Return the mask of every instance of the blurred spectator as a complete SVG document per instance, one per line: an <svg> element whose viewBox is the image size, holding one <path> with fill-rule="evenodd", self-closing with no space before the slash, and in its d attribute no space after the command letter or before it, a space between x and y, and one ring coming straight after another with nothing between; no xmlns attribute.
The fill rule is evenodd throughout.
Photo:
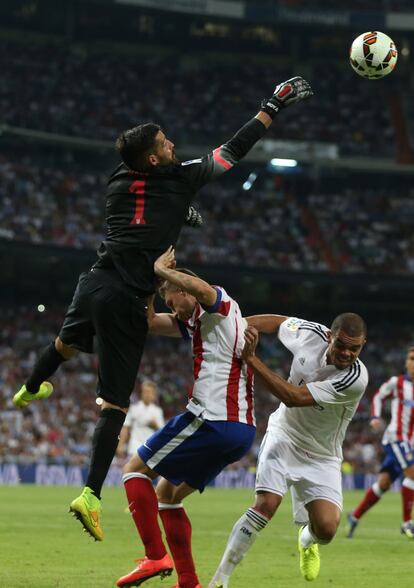
<svg viewBox="0 0 414 588"><path fill-rule="evenodd" d="M53 379L55 392L48 402L33 402L23 413L12 408L11 398L29 372L35 355L28 350L46 345L53 337L61 320L63 309L40 314L21 307L5 311L0 318L0 408L2 415L0 426L0 461L86 464L89 458L90 441L98 408L95 402L95 357L83 354L65 364ZM408 327L385 323L369 329L369 338L362 358L370 373L369 391L363 399L348 431L344 447L344 456L356 472L373 472L380 458L380 437L370 432L368 425L370 398L380 383L403 369L405 344L414 339L413 333ZM183 341L174 341L150 336L139 376L141 383L150 380L156 383L159 394L159 402L167 419L184 409L192 382L192 363L190 346ZM277 407L277 400L256 383L257 438L250 456L246 457L246 463L253 464L266 427L268 415ZM285 349L269 338L262 337L259 352L271 368L286 377L289 369L289 355Z"/></svg>
<svg viewBox="0 0 414 588"><path fill-rule="evenodd" d="M144 381L141 386L141 392L139 401L130 405L120 436L119 444L117 450L117 455L122 458L126 455L129 457L136 455L138 447L144 443L152 434L164 426L164 418L162 409L156 404L157 396L157 387L155 383L151 381Z"/></svg>
<svg viewBox="0 0 414 588"><path fill-rule="evenodd" d="M277 268L339 272L374 272L411 273L414 269L414 188L401 181L396 187L381 186L377 180L371 188L348 182L334 187L312 184L305 190L296 181L282 181L273 174L262 170L257 181L250 190L242 190L246 172L241 169L222 182L204 188L197 203L204 218L202 230L184 229L176 251L181 262L241 264L248 267ZM95 249L104 235L104 205L105 175L97 163L52 161L40 155L13 160L0 151L0 238Z"/></svg>
<svg viewBox="0 0 414 588"><path fill-rule="evenodd" d="M338 143L341 154L394 157L394 133L384 87L376 87L373 100L372 85L353 73L345 59L339 64L333 59L327 67L325 53L322 66L319 61L306 61L306 65L276 61L274 68L260 58L230 62L226 60L209 60L202 54L168 55L155 51L138 62L135 55L99 54L78 48L0 41L0 64L2 75L0 98L2 124L75 136L114 141L120 132L141 122L153 121L161 124L178 149L188 143L214 147L229 137L246 120L257 112L261 98L270 95L277 82L302 73L311 83L316 97L299 109L284 113L267 133L270 138ZM397 82L394 78L387 80L387 90L391 92Z"/></svg>

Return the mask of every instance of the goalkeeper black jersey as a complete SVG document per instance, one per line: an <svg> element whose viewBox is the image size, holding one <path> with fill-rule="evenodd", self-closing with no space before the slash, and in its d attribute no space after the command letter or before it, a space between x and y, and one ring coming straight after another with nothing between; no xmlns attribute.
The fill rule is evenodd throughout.
<svg viewBox="0 0 414 588"><path fill-rule="evenodd" d="M226 143L201 158L166 166L156 166L148 173L142 173L129 170L124 164L119 165L109 178L106 196L106 215L107 233L98 250L99 259L95 267L115 267L125 282L145 294L153 294L155 287L155 279L153 268L155 260L171 245L175 246L185 219L189 205L201 187L231 168L241 159L266 132L265 126L258 119L252 119L245 125Z"/></svg>

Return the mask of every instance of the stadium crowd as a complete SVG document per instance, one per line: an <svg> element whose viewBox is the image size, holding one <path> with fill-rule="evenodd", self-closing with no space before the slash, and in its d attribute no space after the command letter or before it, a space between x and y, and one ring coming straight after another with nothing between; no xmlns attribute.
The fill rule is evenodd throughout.
<svg viewBox="0 0 414 588"><path fill-rule="evenodd" d="M203 189L197 204L204 218L203 230L185 229L177 248L180 261L187 263L196 262L238 264L253 267L342 272L382 272L411 273L414 268L414 238L411 227L414 221L414 190L407 182L403 188L374 184L370 187L354 185L348 181L342 185L312 186L305 191L297 181L261 170L258 179L249 191L241 188L249 173L243 169ZM81 248L96 249L104 233L104 194L106 177L99 165L45 159L40 156L13 156L3 151L0 155L0 238Z"/></svg>
<svg viewBox="0 0 414 588"><path fill-rule="evenodd" d="M379 12L412 12L412 4L411 0L368 0L364 2L363 10L369 10ZM306 9L308 5L307 0L278 0L278 5L293 8L301 8ZM327 10L331 11L342 10L336 6L333 6L331 0L316 0L312 5L314 9ZM356 0L352 0L346 3L346 10L350 10L361 11L361 4ZM269 4L272 2L269 0Z"/></svg>
<svg viewBox="0 0 414 588"><path fill-rule="evenodd" d="M76 47L0 41L2 78L0 90L1 124L113 142L120 131L146 119L159 122L177 146L199 145L213 147L225 140L256 111L261 98L270 94L275 83L299 73L311 80L316 98L293 112L285 111L269 133L269 138L338 143L341 155L394 157L394 131L385 100L372 100L372 86L359 79L347 65L306 64L303 72L283 62L275 68L253 60L238 60L237 66L225 59L211 62L198 56L169 55L155 51L137 64L137 57L100 54ZM204 218L203 230L185 229L177 248L180 262L216 262L251 267L340 272L383 272L410 273L414 270L413 188L359 187L345 183L334 187L317 184L308 192L298 188L294 181L263 170L250 190L242 189L247 176L242 169L223 181L205 188L197 204ZM91 438L99 407L95 404L96 359L82 354L62 367L53 380L56 390L50 402L34 403L21 413L12 408L11 398L30 372L37 351L53 339L63 318L63 308L40 314L27 308L11 308L0 315L0 461L87 464ZM0 150L0 238L94 250L104 234L104 192L107 170L102 163L77 160L67 151L64 157L46 157L41 149L30 155L16 155L11 147ZM345 458L358 472L372 471L378 462L379 438L368 433L369 396L386 377L402 370L405 344L413 337L404 329L385 325L372 333L363 356L371 375L369 394L363 400L345 442ZM182 409L192 380L190 350L184 342L150 338L143 360L139 380L151 379L157 382L166 419ZM260 352L272 367L287 376L290 360L284 349L264 337ZM265 431L267 416L277 405L269 393L258 388L256 404L258 434L252 460ZM399 93L393 80L386 87Z"/></svg>
<svg viewBox="0 0 414 588"><path fill-rule="evenodd" d="M84 465L88 460L92 433L99 409L95 401L96 379L96 362L94 356L83 354L64 364L52 379L55 389L53 397L48 402L35 402L22 412L12 407L11 398L30 372L37 352L51 341L59 328L64 309L48 309L43 314L32 309L17 307L3 312L0 318L0 408L2 415L0 426L0 462L41 463ZM355 418L348 432L345 444L345 460L351 463L355 472L374 472L380 457L380 437L368 431L370 397L379 385L392 374L400 373L404 362L405 345L413 338L409 328L385 324L371 330L363 358L370 372L369 391L362 401ZM167 419L185 407L187 394L192 384L192 363L190 346L184 341L150 337L144 356L134 399L139 391L139 383L148 379L157 382L160 402ZM268 414L278 405L275 399L257 384L256 393L257 438L250 459L254 464L260 442L265 432ZM286 376L290 365L289 354L270 337L262 337L260 354L273 369Z"/></svg>
<svg viewBox="0 0 414 588"><path fill-rule="evenodd" d="M256 112L261 99L271 93L276 83L298 74L308 78L315 92L315 98L292 112L284 112L269 132L269 138L338 143L342 155L363 155L395 157L394 130L386 100L372 100L372 86L356 76L346 62L340 66L334 61L327 68L324 57L323 65L307 63L304 68L279 62L274 68L260 61L243 60L232 63L224 59L211 61L203 55L157 54L145 57L108 55L77 48L0 41L0 64L2 72L2 83L0 91L1 119L2 124L68 135L113 141L121 131L143 121L159 122L178 147L186 144L215 146L225 140ZM397 96L396 79L387 82L387 90ZM376 88L376 96L385 92L382 86Z"/></svg>

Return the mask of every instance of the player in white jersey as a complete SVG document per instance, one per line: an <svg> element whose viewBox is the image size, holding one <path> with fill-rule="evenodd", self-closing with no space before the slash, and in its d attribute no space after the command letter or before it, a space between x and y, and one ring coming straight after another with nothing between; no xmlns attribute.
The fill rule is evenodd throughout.
<svg viewBox="0 0 414 588"><path fill-rule="evenodd" d="M148 381L144 381L141 386L140 400L130 406L121 432L117 452L120 457L124 456L126 452L129 457L135 455L138 447L155 431L159 430L165 423L162 408L156 404L157 392L157 386L155 382Z"/></svg>
<svg viewBox="0 0 414 588"><path fill-rule="evenodd" d="M381 416L384 400L391 399L391 420L384 433L382 441L385 454L377 481L369 488L361 502L355 510L348 515L348 525L347 536L351 539L361 517L373 506L378 502L384 493L388 491L396 479L403 476L401 490L403 519L401 526L401 533L410 539L414 539L414 525L412 519L412 512L414 501L414 345L408 348L405 363L406 373L392 377L380 387L372 399L371 406L371 420L370 424L374 431L380 431L383 427Z"/></svg>
<svg viewBox="0 0 414 588"><path fill-rule="evenodd" d="M268 389L282 401L278 409L270 416L267 430L259 454L256 482L256 501L236 523L231 533L221 562L209 585L210 588L225 588L236 565L242 560L258 534L273 517L287 491L291 490L295 522L301 525L298 544L301 574L308 580L314 580L319 574L320 561L318 544L330 543L338 528L342 506L341 467L343 437L368 383L367 369L358 358L366 340L366 325L361 317L351 312L337 316L330 329L317 323L275 315L265 315L248 318L249 326L245 333L246 344L243 354L244 359L264 381ZM258 336L257 330L269 333L278 332L279 339L293 354L289 381L285 380L269 369L255 354Z"/></svg>
<svg viewBox="0 0 414 588"><path fill-rule="evenodd" d="M241 357L244 345L244 332L247 325L236 302L220 287L210 285L188 270L174 270L174 251L170 248L154 265L155 273L165 281L160 291L172 313L155 313L151 302L148 311L149 331L155 334L192 339L194 363L194 383L185 412L170 420L166 425L147 440L125 467L123 479L131 513L145 548L145 557L133 571L118 580L117 585L122 587L137 586L146 580L157 575L169 575L172 571L173 563L164 546L158 521L160 515L178 576L177 588L200 588L191 552L191 524L182 505L182 499L197 490L201 491L227 465L239 460L251 447L255 434L253 395L253 370L244 363ZM151 481L161 475L155 492Z"/></svg>

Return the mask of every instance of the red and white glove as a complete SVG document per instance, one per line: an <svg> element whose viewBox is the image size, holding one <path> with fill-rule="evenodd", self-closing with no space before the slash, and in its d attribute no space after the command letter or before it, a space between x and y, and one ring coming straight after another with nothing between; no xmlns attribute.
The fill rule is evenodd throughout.
<svg viewBox="0 0 414 588"><path fill-rule="evenodd" d="M314 94L308 82L299 76L297 76L277 85L271 98L263 100L261 104L261 111L265 112L273 119L280 109L310 97Z"/></svg>

